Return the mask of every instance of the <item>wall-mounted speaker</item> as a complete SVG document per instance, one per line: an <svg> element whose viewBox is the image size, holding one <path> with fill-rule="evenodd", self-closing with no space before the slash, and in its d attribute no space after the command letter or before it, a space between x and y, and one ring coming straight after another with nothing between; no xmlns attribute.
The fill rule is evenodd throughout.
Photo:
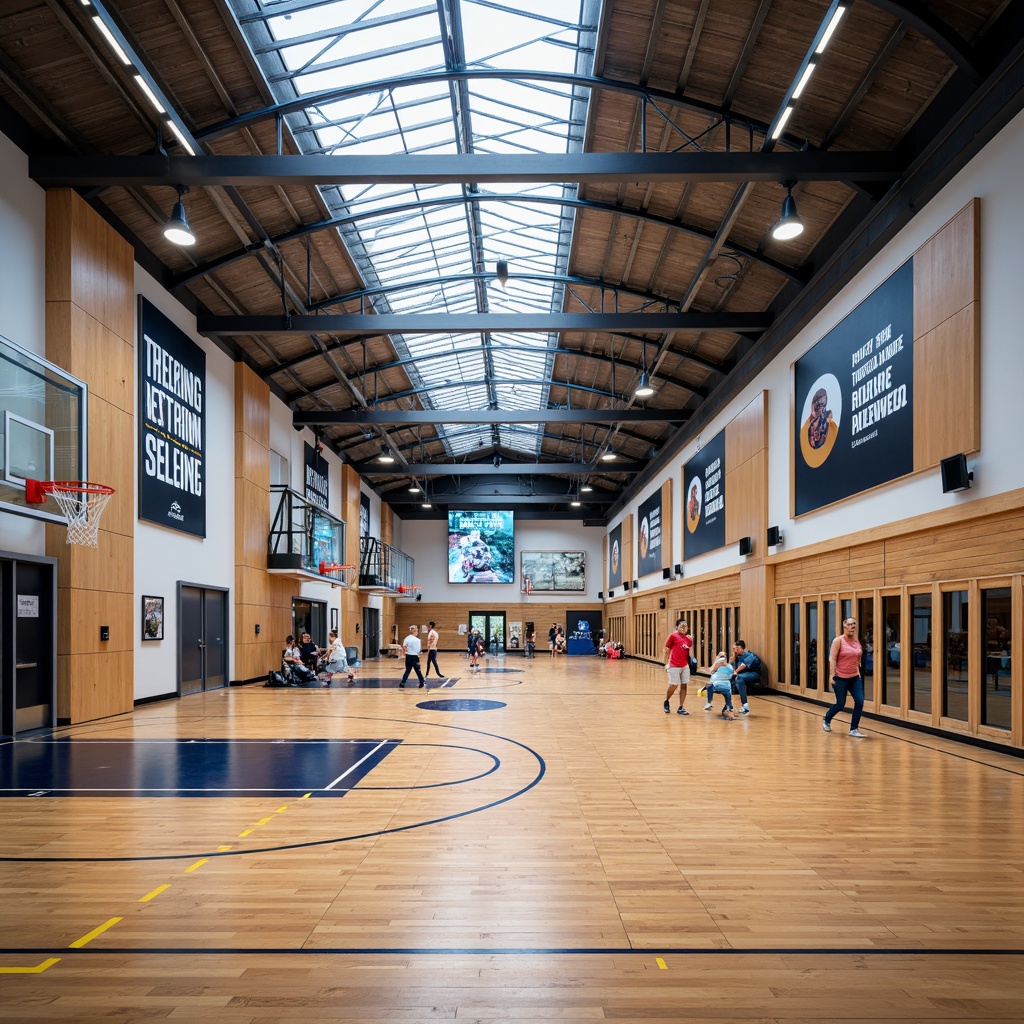
<svg viewBox="0 0 1024 1024"><path fill-rule="evenodd" d="M603 591L598 593L598 598L599 600L603 600L605 595Z"/></svg>
<svg viewBox="0 0 1024 1024"><path fill-rule="evenodd" d="M767 545L770 547L778 547L783 545L783 534L779 527L775 526L770 526L767 531Z"/></svg>
<svg viewBox="0 0 1024 1024"><path fill-rule="evenodd" d="M751 554L752 550L752 541L750 537L744 537L739 539L739 552L740 556L747 556Z"/></svg>
<svg viewBox="0 0 1024 1024"><path fill-rule="evenodd" d="M614 590L609 590L608 595L608 599L614 598Z"/></svg>
<svg viewBox="0 0 1024 1024"><path fill-rule="evenodd" d="M633 579L635 580L632 581L632 586L634 590L638 589L638 580Z"/></svg>
<svg viewBox="0 0 1024 1024"><path fill-rule="evenodd" d="M666 566L663 570L663 579L667 580L671 579L672 573L671 569Z"/></svg>
<svg viewBox="0 0 1024 1024"><path fill-rule="evenodd" d="M682 563L676 563L674 567L674 571L676 575L681 577L684 573L684 567Z"/></svg>
<svg viewBox="0 0 1024 1024"><path fill-rule="evenodd" d="M624 581L623 584L623 588L626 592L630 590L630 582L628 581Z"/></svg>
<svg viewBox="0 0 1024 1024"><path fill-rule="evenodd" d="M659 597L659 609L666 609L666 599L663 597Z"/></svg>
<svg viewBox="0 0 1024 1024"><path fill-rule="evenodd" d="M973 478L974 474L968 470L966 457L965 453L961 453L941 460L940 467L943 494L968 489Z"/></svg>

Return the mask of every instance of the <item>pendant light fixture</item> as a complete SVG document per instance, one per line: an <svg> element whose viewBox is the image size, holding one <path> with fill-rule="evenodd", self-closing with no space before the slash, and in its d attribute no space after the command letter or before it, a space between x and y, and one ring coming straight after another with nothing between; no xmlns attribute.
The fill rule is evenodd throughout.
<svg viewBox="0 0 1024 1024"><path fill-rule="evenodd" d="M174 244L181 246L190 246L195 244L196 238L188 224L182 197L189 192L188 186L177 185L175 187L178 197L172 208L171 214L163 229L164 237Z"/></svg>

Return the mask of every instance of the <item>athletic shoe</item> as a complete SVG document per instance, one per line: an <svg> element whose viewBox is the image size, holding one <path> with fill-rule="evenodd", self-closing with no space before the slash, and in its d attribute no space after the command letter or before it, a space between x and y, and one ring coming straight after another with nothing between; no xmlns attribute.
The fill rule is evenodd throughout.
<svg viewBox="0 0 1024 1024"><path fill-rule="evenodd" d="M823 719L822 724L823 730L826 732L832 732L831 726L829 722Z"/></svg>
<svg viewBox="0 0 1024 1024"><path fill-rule="evenodd" d="M858 729L852 729L849 734L851 737L858 738L866 738L865 734L861 733Z"/></svg>
<svg viewBox="0 0 1024 1024"><path fill-rule="evenodd" d="M704 707L704 711L711 710L713 706L711 702L708 702Z"/></svg>
<svg viewBox="0 0 1024 1024"><path fill-rule="evenodd" d="M749 714L749 706L745 704L744 703L741 710L743 715Z"/></svg>
<svg viewBox="0 0 1024 1024"><path fill-rule="evenodd" d="M682 715L689 715L689 713L684 707L680 706L677 711L677 714Z"/></svg>
<svg viewBox="0 0 1024 1024"><path fill-rule="evenodd" d="M421 681L418 688L423 688L425 687L425 683Z"/></svg>
<svg viewBox="0 0 1024 1024"><path fill-rule="evenodd" d="M670 713L671 710L669 701L665 699L663 706L665 713Z"/></svg>
<svg viewBox="0 0 1024 1024"><path fill-rule="evenodd" d="M404 682L401 682L398 684L399 688L404 688L405 684Z"/></svg>

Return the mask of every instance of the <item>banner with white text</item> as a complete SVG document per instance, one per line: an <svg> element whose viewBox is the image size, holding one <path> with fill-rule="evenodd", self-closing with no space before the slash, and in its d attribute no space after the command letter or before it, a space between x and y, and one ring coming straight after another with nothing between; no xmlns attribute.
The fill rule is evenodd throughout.
<svg viewBox="0 0 1024 1024"><path fill-rule="evenodd" d="M721 431L685 464L683 471L684 495L683 516L684 560L722 547L726 544L725 523L725 432Z"/></svg>
<svg viewBox="0 0 1024 1024"><path fill-rule="evenodd" d="M795 437L794 448L795 514L804 514L913 472L913 260L908 260L795 364Z"/></svg>
<svg viewBox="0 0 1024 1024"><path fill-rule="evenodd" d="M205 457L205 352L147 300L139 296L139 395L139 519L200 537L206 537Z"/></svg>

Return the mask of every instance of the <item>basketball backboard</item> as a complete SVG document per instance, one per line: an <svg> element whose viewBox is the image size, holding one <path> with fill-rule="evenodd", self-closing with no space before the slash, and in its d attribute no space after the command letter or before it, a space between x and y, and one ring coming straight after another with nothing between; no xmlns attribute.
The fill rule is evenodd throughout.
<svg viewBox="0 0 1024 1024"><path fill-rule="evenodd" d="M55 502L49 499L44 506L26 504L25 480L86 480L88 468L86 458L87 388L84 383L46 360L0 336L0 512L8 512L54 522L66 521Z"/></svg>

